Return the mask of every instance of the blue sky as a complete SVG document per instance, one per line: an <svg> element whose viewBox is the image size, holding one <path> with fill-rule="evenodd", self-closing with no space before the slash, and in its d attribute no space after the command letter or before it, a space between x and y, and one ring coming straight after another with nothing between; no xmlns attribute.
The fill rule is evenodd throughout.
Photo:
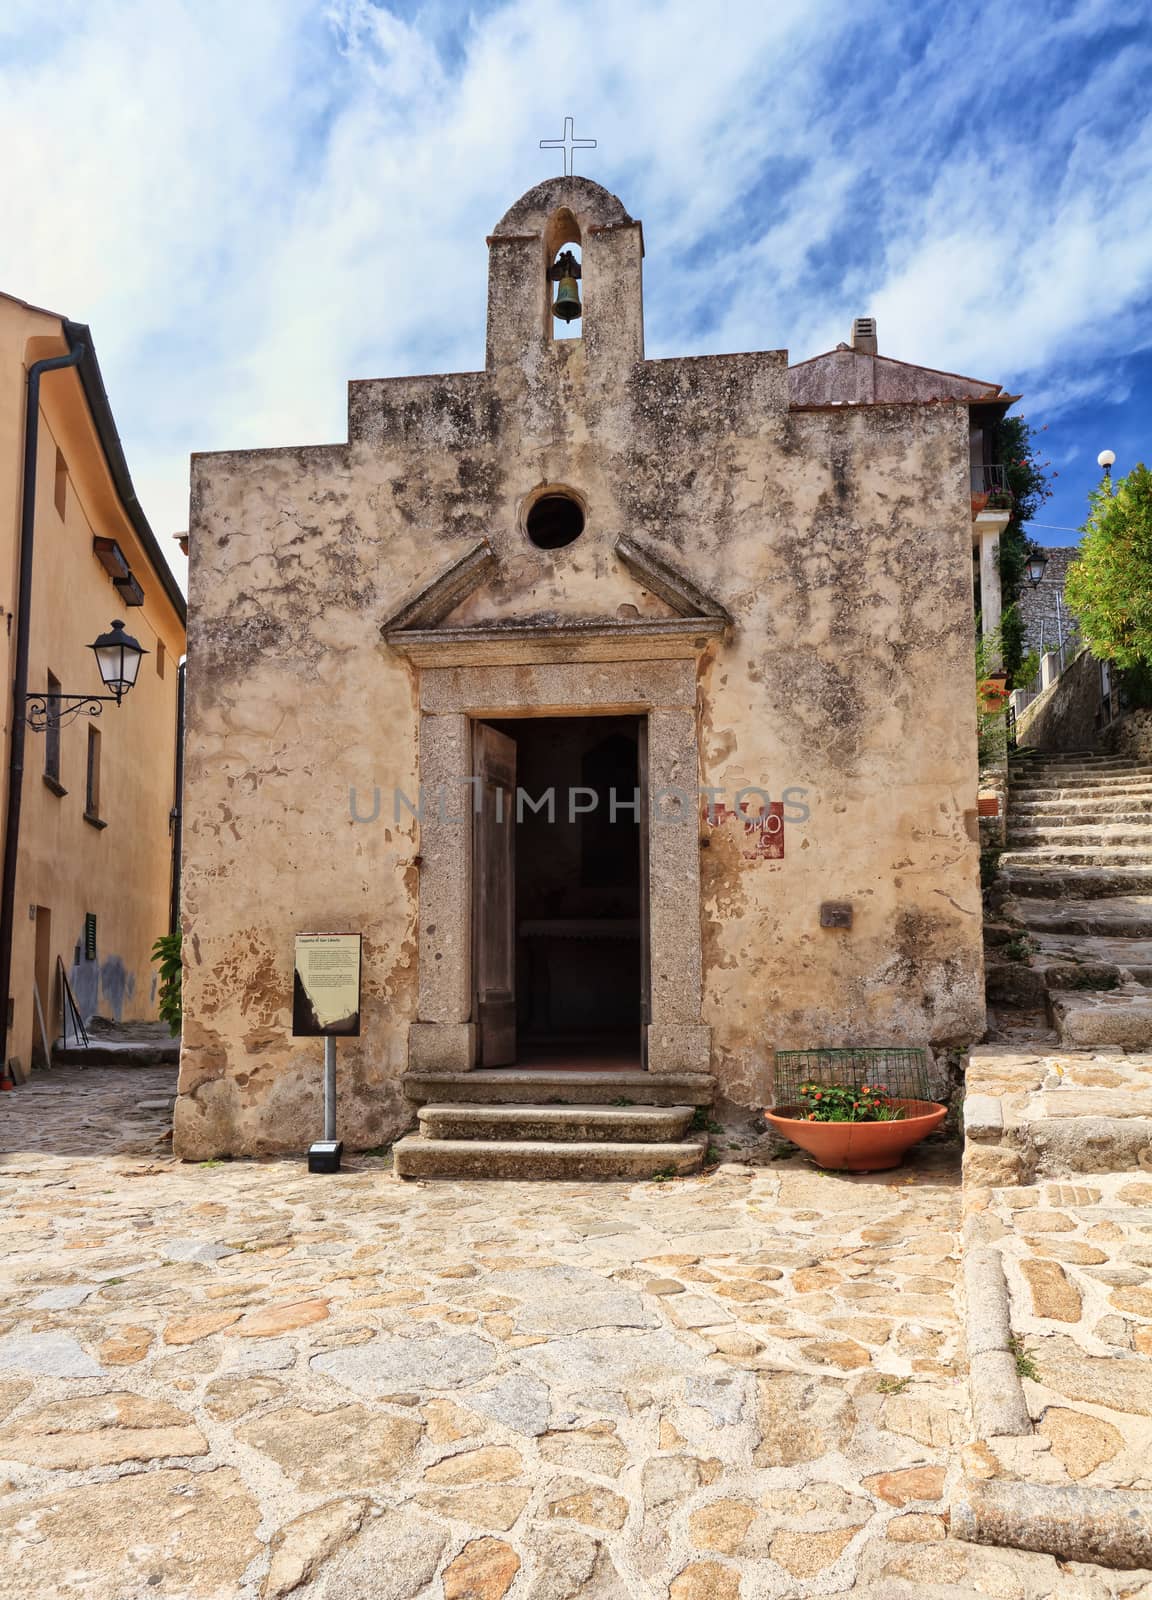
<svg viewBox="0 0 1152 1600"><path fill-rule="evenodd" d="M613 189L645 224L647 349L650 356L785 347L799 361L847 337L854 315L876 316L882 353L995 380L1020 393L1060 477L1034 531L1044 543L1074 542L1101 447L1116 450L1119 470L1152 453L1152 0L940 1L928 7L883 0L779 0L703 5L697 0L583 0L462 6L446 0L53 0L6 0L0 12L0 288L91 323L137 487L160 538L186 526L189 451L342 439L347 378L473 368L483 364L486 234L516 196L558 167L537 141L560 134L565 113L600 144L577 168Z"/></svg>

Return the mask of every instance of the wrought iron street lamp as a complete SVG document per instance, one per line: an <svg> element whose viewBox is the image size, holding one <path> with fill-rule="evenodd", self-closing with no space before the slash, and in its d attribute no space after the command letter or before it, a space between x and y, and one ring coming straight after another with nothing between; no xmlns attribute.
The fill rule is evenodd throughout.
<svg viewBox="0 0 1152 1600"><path fill-rule="evenodd" d="M1035 588L1042 581L1048 564L1048 558L1042 551L1030 557L1026 565L1025 571L1029 581Z"/></svg>
<svg viewBox="0 0 1152 1600"><path fill-rule="evenodd" d="M28 727L37 732L64 725L78 715L100 716L103 702L113 701L119 706L125 694L135 685L142 656L148 653L133 636L126 633L123 621L114 620L109 631L99 636L89 648L94 652L103 684L111 692L106 694L78 694L61 691L27 693L25 719Z"/></svg>

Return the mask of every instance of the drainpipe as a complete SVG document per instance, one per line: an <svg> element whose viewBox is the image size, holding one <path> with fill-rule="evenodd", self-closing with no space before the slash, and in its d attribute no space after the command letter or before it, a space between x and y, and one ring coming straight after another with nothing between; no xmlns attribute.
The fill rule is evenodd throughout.
<svg viewBox="0 0 1152 1600"><path fill-rule="evenodd" d="M0 882L0 1005L4 1006L0 1029L0 1080L7 1084L9 1012L14 925L16 875L18 858L26 729L25 712L28 681L38 447L40 379L43 373L78 366L86 353L84 344L75 344L68 355L40 360L28 368L23 460L17 628L3 864Z"/></svg>
<svg viewBox="0 0 1152 1600"><path fill-rule="evenodd" d="M180 909L184 764L186 661L181 661L178 670L178 684L175 773L175 796L171 814L172 826L172 853L169 934L177 934L180 930Z"/></svg>

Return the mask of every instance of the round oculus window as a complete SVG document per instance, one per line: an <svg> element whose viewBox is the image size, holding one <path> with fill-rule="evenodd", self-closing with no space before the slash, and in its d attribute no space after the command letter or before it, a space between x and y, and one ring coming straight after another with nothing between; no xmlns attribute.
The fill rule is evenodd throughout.
<svg viewBox="0 0 1152 1600"><path fill-rule="evenodd" d="M527 514L525 528L531 542L539 548L549 550L565 547L575 541L585 529L584 512L578 501L567 495L552 493L543 495L533 503Z"/></svg>

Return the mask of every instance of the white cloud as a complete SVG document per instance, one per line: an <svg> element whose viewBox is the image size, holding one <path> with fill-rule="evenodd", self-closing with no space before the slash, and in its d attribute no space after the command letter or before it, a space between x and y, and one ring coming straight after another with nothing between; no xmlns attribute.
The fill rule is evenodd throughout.
<svg viewBox="0 0 1152 1600"><path fill-rule="evenodd" d="M358 0L60 0L48 27L32 0L9 0L0 27L0 147L4 152L0 287L91 323L139 491L160 537L185 525L189 450L342 438L347 377L477 367L483 355L487 231L521 192L557 168L536 141L559 133L565 113L601 143L581 167L616 189L646 227L652 353L789 346L797 360L846 337L853 314L876 314L884 351L1029 388L1057 408L1105 391L1114 356L1148 340L1140 310L1152 288L1152 229L1145 204L1152 172L1152 115L1146 109L1147 45L1110 41L1116 8L1105 0L1080 0L1058 17L1042 2L915 13L879 0L742 0L718 9L690 0L589 0L568 11L520 0L484 12L446 3L420 12Z"/></svg>

